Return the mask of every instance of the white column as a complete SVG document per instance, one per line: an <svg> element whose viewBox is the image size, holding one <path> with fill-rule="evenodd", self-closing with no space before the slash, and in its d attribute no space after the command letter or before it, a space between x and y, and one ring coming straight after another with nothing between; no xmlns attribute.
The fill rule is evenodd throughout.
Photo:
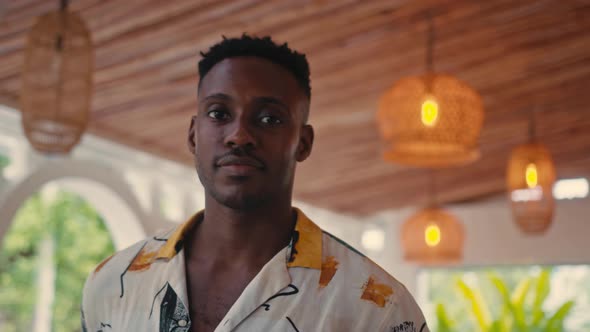
<svg viewBox="0 0 590 332"><path fill-rule="evenodd" d="M55 279L56 275L54 258L55 244L52 234L46 234L39 246L38 265L37 288L37 299L35 307L32 332L51 332L52 320L52 310L55 293Z"/></svg>

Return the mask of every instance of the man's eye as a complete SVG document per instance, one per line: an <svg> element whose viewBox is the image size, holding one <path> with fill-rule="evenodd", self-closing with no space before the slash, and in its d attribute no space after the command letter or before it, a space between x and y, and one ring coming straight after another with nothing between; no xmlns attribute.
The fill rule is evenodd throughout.
<svg viewBox="0 0 590 332"><path fill-rule="evenodd" d="M226 111L218 110L212 110L207 112L207 116L213 119L218 120L224 120L228 118L229 116L229 115Z"/></svg>
<svg viewBox="0 0 590 332"><path fill-rule="evenodd" d="M282 122L279 118L272 116L264 116L260 118L261 123L265 124L266 125L277 125L282 123Z"/></svg>

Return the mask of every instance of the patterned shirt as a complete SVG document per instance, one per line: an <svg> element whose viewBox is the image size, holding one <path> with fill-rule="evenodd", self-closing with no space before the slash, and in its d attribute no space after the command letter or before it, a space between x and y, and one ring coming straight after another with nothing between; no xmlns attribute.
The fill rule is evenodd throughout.
<svg viewBox="0 0 590 332"><path fill-rule="evenodd" d="M423 314L406 288L376 264L342 241L322 230L297 209L297 220L290 244L275 255L259 272L247 286L216 328L214 332L245 331L365 331L408 332L429 332ZM84 332L132 331L187 332L191 330L185 274L185 256L183 252L183 238L186 232L202 218L202 212L167 233L149 238L115 254L98 265L88 278L83 292L82 323Z"/></svg>

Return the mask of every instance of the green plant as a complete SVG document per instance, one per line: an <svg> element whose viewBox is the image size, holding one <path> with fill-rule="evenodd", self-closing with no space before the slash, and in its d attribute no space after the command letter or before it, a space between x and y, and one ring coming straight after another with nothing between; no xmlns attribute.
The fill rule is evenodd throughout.
<svg viewBox="0 0 590 332"><path fill-rule="evenodd" d="M436 307L436 315L438 323L438 331L441 332L453 332L456 325L454 321L450 318L443 305L439 303Z"/></svg>
<svg viewBox="0 0 590 332"><path fill-rule="evenodd" d="M511 292L507 283L495 274L489 274L488 278L496 290L496 296L500 299L494 303L500 303L500 307L495 310L490 310L491 299L485 299L478 287L470 287L463 279L458 279L456 283L458 290L469 306L468 312L475 330L483 332L559 332L564 331L563 322L570 313L574 305L574 301L568 301L562 304L558 309L551 313L544 310L543 305L550 292L550 270L543 270L535 277L530 276L523 278ZM443 307L440 303L437 307L437 316L439 331L444 332L449 331L453 323L446 313Z"/></svg>
<svg viewBox="0 0 590 332"><path fill-rule="evenodd" d="M54 244L52 255L56 276L54 283L55 296L51 309L53 331L76 332L81 331L80 320L80 307L82 288L88 273L105 257L111 254L115 249L110 236L102 219L95 209L79 196L65 192L59 192L53 201L45 202L38 193L29 198L16 215L0 249L0 331L5 332L30 331L38 296L37 281L40 264L41 243L49 237Z"/></svg>

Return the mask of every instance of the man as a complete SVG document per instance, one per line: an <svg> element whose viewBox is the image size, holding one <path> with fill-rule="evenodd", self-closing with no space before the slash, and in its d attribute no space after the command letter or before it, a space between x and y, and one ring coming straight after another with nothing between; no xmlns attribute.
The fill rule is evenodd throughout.
<svg viewBox="0 0 590 332"><path fill-rule="evenodd" d="M314 137L313 128L307 123L311 96L308 64L305 56L289 49L287 45L277 45L269 38L253 38L245 35L240 38L225 39L210 49L199 63L198 109L191 122L188 137L189 150L193 154L199 178L205 189L205 209L174 230L142 241L104 261L90 274L84 290L82 310L83 328L88 331L359 331L428 331L422 313L405 287L364 256L341 241L320 229L299 210L292 207L292 192L296 163L305 161L311 153Z"/></svg>

